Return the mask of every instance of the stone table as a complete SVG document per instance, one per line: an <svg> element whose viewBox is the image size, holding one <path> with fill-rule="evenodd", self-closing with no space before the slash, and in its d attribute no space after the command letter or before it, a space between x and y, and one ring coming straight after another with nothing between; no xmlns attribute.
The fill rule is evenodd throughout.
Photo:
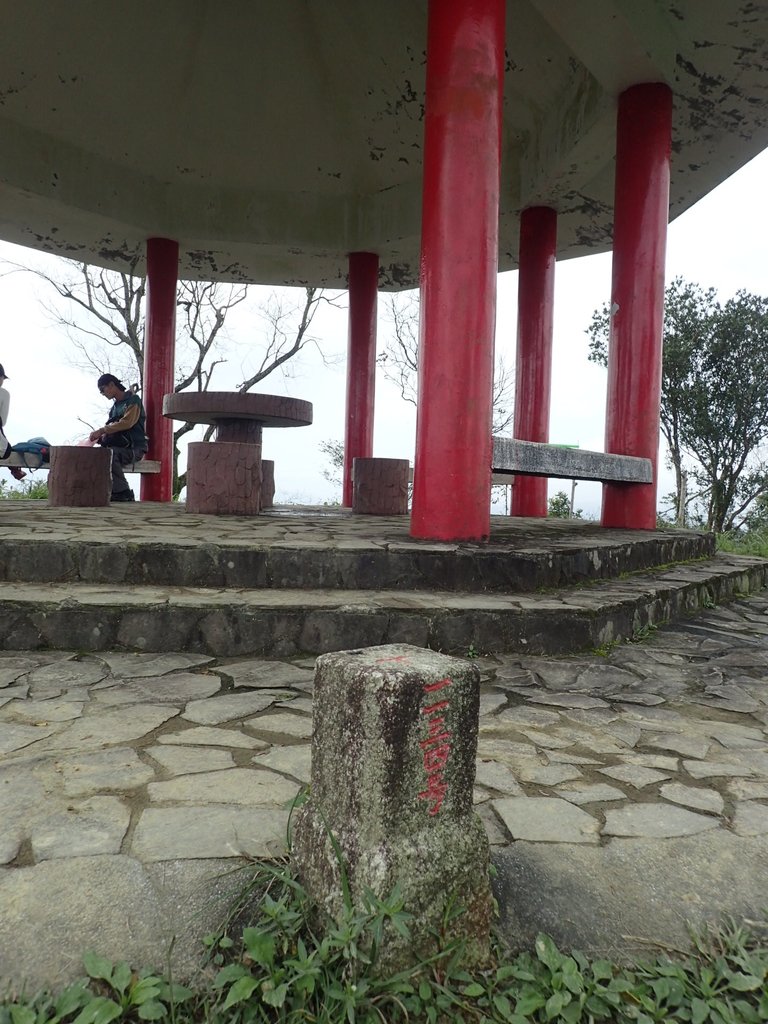
<svg viewBox="0 0 768 1024"><path fill-rule="evenodd" d="M188 450L186 511L200 513L253 515L259 512L261 505L261 442L263 427L292 427L310 425L312 421L312 403L284 396L253 393L207 391L166 394L163 401L163 416L196 424L214 425L215 431L214 442L192 442Z"/></svg>

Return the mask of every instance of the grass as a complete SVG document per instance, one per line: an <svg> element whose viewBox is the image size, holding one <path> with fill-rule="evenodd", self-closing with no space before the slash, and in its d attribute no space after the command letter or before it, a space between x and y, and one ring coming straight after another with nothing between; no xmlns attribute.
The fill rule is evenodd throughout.
<svg viewBox="0 0 768 1024"><path fill-rule="evenodd" d="M717 536L717 548L722 551L732 553L756 556L768 558L768 530L756 530L743 534L726 533Z"/></svg>
<svg viewBox="0 0 768 1024"><path fill-rule="evenodd" d="M4 479L0 480L0 500L13 500L48 499L48 483L46 478L40 477L38 478L26 479L18 488L11 487L8 481Z"/></svg>
<svg viewBox="0 0 768 1024"><path fill-rule="evenodd" d="M86 976L57 993L11 994L0 1000L0 1024L104 1024L153 1021L169 1024L438 1024L522 1024L541 1021L559 1024L684 1021L694 1024L750 1024L768 1020L768 924L737 925L731 923L694 936L691 951L628 966L560 951L548 936L539 935L533 950L511 958L498 940L494 944L493 961L482 970L465 971L461 966L461 943L444 944L439 954L395 975L376 971L377 956L388 930L407 931L410 919L397 892L384 902L369 896L363 907L347 906L340 918L317 930L317 911L287 865L262 863L255 865L246 895L252 924L237 937L225 932L206 938L208 959L203 982L192 989L148 970L137 971L89 952L84 959Z"/></svg>

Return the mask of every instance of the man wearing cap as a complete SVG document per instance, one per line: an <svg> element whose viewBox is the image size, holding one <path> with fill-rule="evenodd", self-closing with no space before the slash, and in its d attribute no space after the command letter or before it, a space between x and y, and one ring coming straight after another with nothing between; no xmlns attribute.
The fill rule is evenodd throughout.
<svg viewBox="0 0 768 1024"><path fill-rule="evenodd" d="M2 452L1 458L5 459L9 457L12 447L5 435L5 427L9 414L10 396L4 385L7 378L2 364L0 364L0 448ZM19 466L13 466L8 468L14 478L21 480L27 475Z"/></svg>
<svg viewBox="0 0 768 1024"><path fill-rule="evenodd" d="M148 442L145 432L145 412L141 400L132 389L127 389L113 374L104 374L98 378L97 385L100 393L113 402L106 425L90 432L89 439L110 448L112 455L112 483L111 502L135 501L135 497L125 477L125 467L140 461L147 452Z"/></svg>

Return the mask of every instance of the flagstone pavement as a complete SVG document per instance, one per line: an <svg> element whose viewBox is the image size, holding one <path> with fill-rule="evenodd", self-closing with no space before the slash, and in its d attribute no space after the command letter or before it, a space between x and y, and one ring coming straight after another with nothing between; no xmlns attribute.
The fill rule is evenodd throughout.
<svg viewBox="0 0 768 1024"><path fill-rule="evenodd" d="M172 932L196 946L212 919L193 894L232 891L228 872L243 856L270 857L283 852L291 798L309 778L314 660L215 659L194 654L0 652L0 981L27 978L36 984L78 974L79 954L90 946L114 955L159 957ZM482 682L475 804L510 885L508 855L564 859L573 871L606 871L609 860L586 862L583 857L653 850L657 867L695 848L711 866L725 849L733 871L747 871L740 905L757 913L768 905L768 596L758 596L649 633L642 641L589 655L558 658L507 656L478 659ZM562 908L541 913L561 921ZM511 899L502 893L502 915Z"/></svg>

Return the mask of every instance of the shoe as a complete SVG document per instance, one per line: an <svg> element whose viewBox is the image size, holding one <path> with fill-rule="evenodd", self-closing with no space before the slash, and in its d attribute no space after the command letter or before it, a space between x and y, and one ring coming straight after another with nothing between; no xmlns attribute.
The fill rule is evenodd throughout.
<svg viewBox="0 0 768 1024"><path fill-rule="evenodd" d="M133 490L129 489L128 490L119 492L111 495L110 502L134 502L135 498Z"/></svg>
<svg viewBox="0 0 768 1024"><path fill-rule="evenodd" d="M17 480L22 480L27 476L26 472L22 468L17 466L9 467L11 475Z"/></svg>

